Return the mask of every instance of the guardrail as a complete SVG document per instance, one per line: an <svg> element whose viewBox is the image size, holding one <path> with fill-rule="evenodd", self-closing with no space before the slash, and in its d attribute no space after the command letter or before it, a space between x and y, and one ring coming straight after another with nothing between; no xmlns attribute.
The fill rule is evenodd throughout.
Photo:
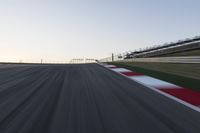
<svg viewBox="0 0 200 133"><path fill-rule="evenodd" d="M171 63L200 63L200 56L192 56L188 57L162 57L156 58L158 57L154 58L135 58L122 60L119 62L156 62ZM120 61L115 61L118 62Z"/></svg>

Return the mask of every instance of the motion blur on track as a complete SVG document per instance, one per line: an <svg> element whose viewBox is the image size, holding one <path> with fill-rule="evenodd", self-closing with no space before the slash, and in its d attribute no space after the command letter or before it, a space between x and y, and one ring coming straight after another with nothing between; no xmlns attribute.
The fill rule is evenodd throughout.
<svg viewBox="0 0 200 133"><path fill-rule="evenodd" d="M0 133L135 133L200 133L200 114L197 112L187 107L157 93L152 91L145 87L96 64L84 64L80 65L19 65L11 67L0 67Z"/></svg>

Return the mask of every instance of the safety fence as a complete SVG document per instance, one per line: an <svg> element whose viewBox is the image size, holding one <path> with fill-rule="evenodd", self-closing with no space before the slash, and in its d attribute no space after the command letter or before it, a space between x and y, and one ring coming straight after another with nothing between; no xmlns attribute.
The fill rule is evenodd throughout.
<svg viewBox="0 0 200 133"><path fill-rule="evenodd" d="M171 63L200 63L200 56L188 56L186 57L161 57L157 58L159 57L155 58L136 58L128 59L118 60L114 60L114 62L120 62L118 61L123 62L156 62ZM99 60L102 62L112 62L109 60Z"/></svg>

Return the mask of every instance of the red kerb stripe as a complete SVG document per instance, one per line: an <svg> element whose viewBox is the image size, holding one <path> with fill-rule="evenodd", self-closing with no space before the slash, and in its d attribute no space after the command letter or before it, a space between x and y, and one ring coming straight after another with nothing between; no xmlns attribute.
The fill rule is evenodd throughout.
<svg viewBox="0 0 200 133"><path fill-rule="evenodd" d="M159 89L162 90L164 92L165 92L178 98L191 104L198 106L200 106L200 92L195 91L188 89Z"/></svg>
<svg viewBox="0 0 200 133"><path fill-rule="evenodd" d="M143 75L145 74L134 72L123 72L121 73L127 76L138 76Z"/></svg>
<svg viewBox="0 0 200 133"><path fill-rule="evenodd" d="M118 68L114 66L110 67L107 68Z"/></svg>

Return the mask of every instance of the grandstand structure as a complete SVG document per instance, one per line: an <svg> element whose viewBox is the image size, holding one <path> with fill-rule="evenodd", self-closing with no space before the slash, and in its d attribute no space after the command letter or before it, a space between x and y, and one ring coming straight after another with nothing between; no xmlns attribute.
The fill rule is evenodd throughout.
<svg viewBox="0 0 200 133"><path fill-rule="evenodd" d="M196 54L198 51L200 54L200 36L197 36L191 39L180 40L176 42L173 42L162 45L156 46L149 48L141 50L137 50L133 52L130 52L124 55L124 59L137 58L142 58L157 57L161 57L170 56L174 54L181 55L187 55L188 52L196 50Z"/></svg>

